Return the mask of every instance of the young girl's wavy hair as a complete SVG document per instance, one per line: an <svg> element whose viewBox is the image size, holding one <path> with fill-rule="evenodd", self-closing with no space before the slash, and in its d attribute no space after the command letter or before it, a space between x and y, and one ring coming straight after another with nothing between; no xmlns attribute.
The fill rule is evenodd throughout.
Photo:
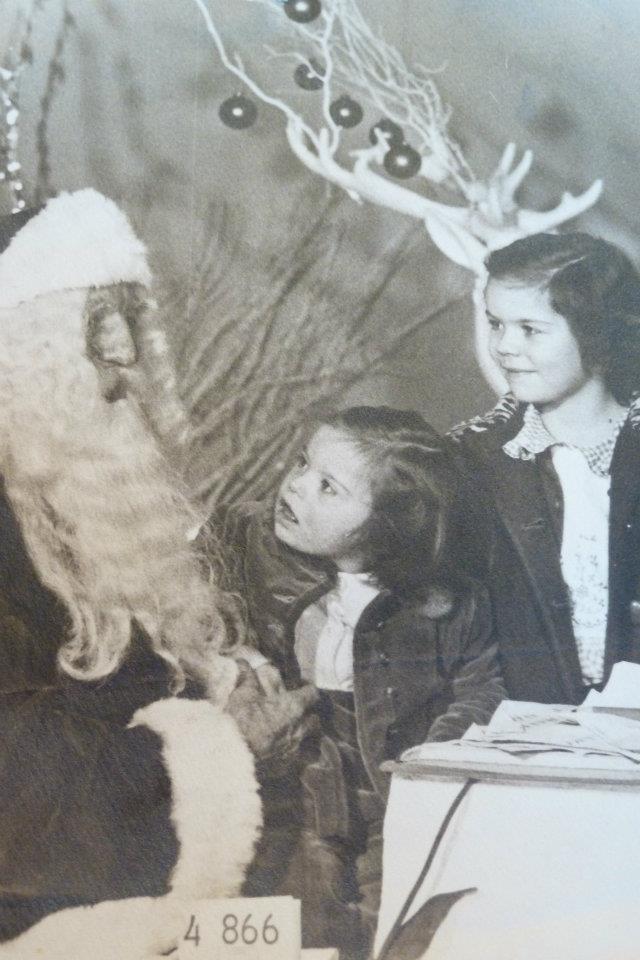
<svg viewBox="0 0 640 960"><path fill-rule="evenodd" d="M640 275L626 254L610 242L582 233L573 232L564 234L535 234L518 240L505 247L492 252L486 262L489 278L516 286L531 285L548 291L551 307L566 319L578 344L583 363L589 371L600 370L607 387L619 403L627 404L640 390Z"/></svg>
<svg viewBox="0 0 640 960"><path fill-rule="evenodd" d="M451 605L467 577L479 574L479 553L471 543L469 531L477 532L478 525L464 518L473 514L473 506L463 494L463 481L447 443L418 413L384 406L357 406L323 417L321 423L345 434L369 464L372 493L372 509L369 517L355 533L352 546L363 554L365 566L381 586L402 597L434 598L434 589L439 588L445 606Z"/></svg>

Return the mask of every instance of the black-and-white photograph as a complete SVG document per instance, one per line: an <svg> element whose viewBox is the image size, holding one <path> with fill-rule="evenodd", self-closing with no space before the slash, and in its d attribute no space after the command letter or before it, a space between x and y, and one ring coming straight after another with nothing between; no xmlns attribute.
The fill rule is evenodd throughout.
<svg viewBox="0 0 640 960"><path fill-rule="evenodd" d="M637 188L640 3L622 0L0 0L0 958L19 960L639 960L640 943L640 444L640 195Z"/></svg>

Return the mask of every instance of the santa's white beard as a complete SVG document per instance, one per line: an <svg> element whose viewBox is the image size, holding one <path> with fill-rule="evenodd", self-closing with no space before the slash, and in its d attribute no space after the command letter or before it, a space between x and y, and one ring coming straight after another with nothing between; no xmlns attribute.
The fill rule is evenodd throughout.
<svg viewBox="0 0 640 960"><path fill-rule="evenodd" d="M72 628L58 655L61 667L75 677L90 680L109 675L122 663L129 647L134 619L143 626L154 649L172 664L179 684L184 671L205 677L216 674L216 653L224 639L216 604L216 595L186 537L199 519L182 492L133 396L109 404L103 397L98 372L85 353L82 319L83 291L52 295L12 311L12 324L0 315L0 449L7 493L20 522L27 548L41 580L62 599L70 615Z"/></svg>

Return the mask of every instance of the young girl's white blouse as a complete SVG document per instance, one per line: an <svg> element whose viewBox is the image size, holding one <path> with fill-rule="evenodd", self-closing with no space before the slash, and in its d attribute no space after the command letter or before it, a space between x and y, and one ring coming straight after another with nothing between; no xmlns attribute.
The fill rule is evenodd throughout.
<svg viewBox="0 0 640 960"><path fill-rule="evenodd" d="M314 684L320 689L346 691L353 691L353 637L355 628L362 613L379 591L369 574L338 572L336 585L329 593L303 611L295 626L295 652L303 679Z"/></svg>

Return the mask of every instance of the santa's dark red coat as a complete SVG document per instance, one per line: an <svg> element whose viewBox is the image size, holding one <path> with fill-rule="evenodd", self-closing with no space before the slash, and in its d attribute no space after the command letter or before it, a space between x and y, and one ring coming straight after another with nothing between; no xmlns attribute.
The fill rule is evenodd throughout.
<svg viewBox="0 0 640 960"><path fill-rule="evenodd" d="M68 626L61 604L41 583L28 556L15 516L5 495L0 495L0 824L0 940L6 940L23 931L45 915L65 907L127 897L158 896L166 893L181 857L189 856L180 839L171 771L162 735L144 725L128 726L136 711L158 701L172 705L167 668L138 635L124 668L105 682L88 684L62 675L56 665L56 654ZM227 751L237 750L239 776L247 797L225 797L226 810L216 811L216 780L203 750L202 768L193 772L197 778L213 780L208 823L202 822L202 843L212 843L206 829L229 817L229 801L237 811L247 799L246 836L238 839L241 848L252 851L260 812L250 754L231 719L202 701L202 736L208 738L221 722ZM212 885L219 890L221 868L214 855L226 856L229 837L219 831L224 840L212 844ZM182 696L199 697L199 691L190 687ZM239 884L231 877L229 892L236 892Z"/></svg>

